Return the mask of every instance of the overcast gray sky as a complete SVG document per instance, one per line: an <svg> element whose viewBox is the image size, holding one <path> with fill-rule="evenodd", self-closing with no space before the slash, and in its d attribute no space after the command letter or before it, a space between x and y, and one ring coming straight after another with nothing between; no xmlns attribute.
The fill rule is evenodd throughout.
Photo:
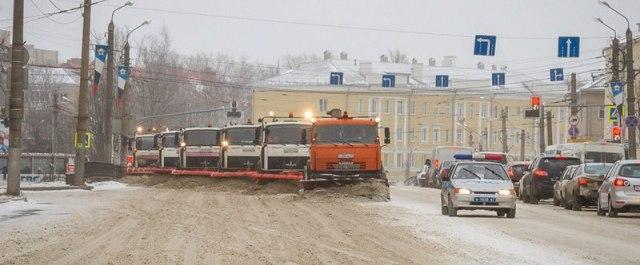
<svg viewBox="0 0 640 265"><path fill-rule="evenodd" d="M308 53L321 54L325 48L334 52L347 51L351 57L363 60L376 60L379 55L391 48L398 48L421 61L426 61L429 57L456 56L458 66L473 66L479 59L488 63L506 63L513 69L531 69L536 66L540 68L553 64L568 66L591 63L588 59L601 55L601 50L609 41L610 31L592 20L597 15L623 33L626 26L622 18L592 0L393 0L238 0L234 1L206 0L136 0L134 7L121 10L116 15L116 24L133 26L148 18L153 20L152 24L136 33L134 40L158 31L165 25L173 39L173 47L181 54L200 52L216 53L222 52L237 56L248 56L251 60L275 64L277 59L287 54ZM61 60L80 55L81 26L80 11L72 14L55 16L50 19L42 19L25 24L25 40L41 48L60 51ZM556 59L556 37L561 35L577 35L582 37L580 61ZM126 2L122 0L110 0L93 7L91 29L98 34L104 34L113 7ZM41 15L34 5L46 12L58 10L51 2L63 9L78 6L79 0L25 0L26 17ZM492 58L473 56L473 38L474 34L494 34L498 36L496 56ZM457 36L448 36L340 28L215 17L219 15L316 24L326 24L406 31L452 34ZM640 22L640 0L610 0L611 4L629 17L633 23L633 31L638 34L635 23ZM9 29L13 0L0 0L0 28ZM149 8L191 13L195 12L214 16L192 15L144 9Z"/></svg>

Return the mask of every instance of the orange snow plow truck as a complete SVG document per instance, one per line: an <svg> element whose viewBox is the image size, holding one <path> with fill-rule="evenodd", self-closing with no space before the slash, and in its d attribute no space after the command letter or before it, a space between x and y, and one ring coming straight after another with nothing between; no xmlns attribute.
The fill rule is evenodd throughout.
<svg viewBox="0 0 640 265"><path fill-rule="evenodd" d="M386 172L383 167L381 151L382 146L390 143L389 128L384 128L384 140L379 136L379 118L367 117L349 117L347 113L335 108L327 113L331 116L312 119L309 159L304 171L304 178L301 182L305 189L313 189L316 185L321 183L348 184L362 182L382 182L388 186Z"/></svg>

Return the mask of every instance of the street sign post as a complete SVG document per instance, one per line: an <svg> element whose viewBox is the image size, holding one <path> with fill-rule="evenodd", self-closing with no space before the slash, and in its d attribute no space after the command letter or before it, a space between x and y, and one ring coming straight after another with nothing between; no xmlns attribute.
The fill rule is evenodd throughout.
<svg viewBox="0 0 640 265"><path fill-rule="evenodd" d="M569 117L568 122L571 126L577 126L579 122L579 117L574 115L573 115Z"/></svg>
<svg viewBox="0 0 640 265"><path fill-rule="evenodd" d="M579 134L579 129L575 126L571 126L568 131L569 135L572 137L577 137Z"/></svg>
<svg viewBox="0 0 640 265"><path fill-rule="evenodd" d="M449 80L449 76L447 75L436 75L436 87L448 87Z"/></svg>
<svg viewBox="0 0 640 265"><path fill-rule="evenodd" d="M580 37L573 36L569 37L564 36L558 38L558 57L566 57L564 58L573 57L579 57Z"/></svg>
<svg viewBox="0 0 640 265"><path fill-rule="evenodd" d="M474 41L475 39L474 48L474 55L489 56L495 56L496 36L488 35L476 35Z"/></svg>
<svg viewBox="0 0 640 265"><path fill-rule="evenodd" d="M550 81L554 82L559 81L564 81L563 68L556 68L550 70Z"/></svg>
<svg viewBox="0 0 640 265"><path fill-rule="evenodd" d="M501 86L505 85L505 73L493 73L492 76L492 86Z"/></svg>

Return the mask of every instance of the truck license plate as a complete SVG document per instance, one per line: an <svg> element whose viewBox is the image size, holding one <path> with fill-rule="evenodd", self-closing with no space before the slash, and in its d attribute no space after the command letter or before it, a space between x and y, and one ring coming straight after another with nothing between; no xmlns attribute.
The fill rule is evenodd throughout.
<svg viewBox="0 0 640 265"><path fill-rule="evenodd" d="M495 202L496 200L496 198L490 197L474 197L474 202Z"/></svg>
<svg viewBox="0 0 640 265"><path fill-rule="evenodd" d="M294 148L284 148L283 152L286 153L298 153L298 148L292 147Z"/></svg>

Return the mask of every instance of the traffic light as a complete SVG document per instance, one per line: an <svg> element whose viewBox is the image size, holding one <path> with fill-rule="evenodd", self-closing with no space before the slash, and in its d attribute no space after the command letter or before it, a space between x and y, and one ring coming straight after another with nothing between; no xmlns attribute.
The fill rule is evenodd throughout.
<svg viewBox="0 0 640 265"><path fill-rule="evenodd" d="M538 96L531 96L531 109L534 110L540 110L540 97Z"/></svg>
<svg viewBox="0 0 640 265"><path fill-rule="evenodd" d="M525 118L536 118L540 117L540 97L538 96L531 96L531 109L529 110L525 110Z"/></svg>
<svg viewBox="0 0 640 265"><path fill-rule="evenodd" d="M619 126L613 126L611 131L612 135L613 141L617 143L620 143L621 141L622 128Z"/></svg>

